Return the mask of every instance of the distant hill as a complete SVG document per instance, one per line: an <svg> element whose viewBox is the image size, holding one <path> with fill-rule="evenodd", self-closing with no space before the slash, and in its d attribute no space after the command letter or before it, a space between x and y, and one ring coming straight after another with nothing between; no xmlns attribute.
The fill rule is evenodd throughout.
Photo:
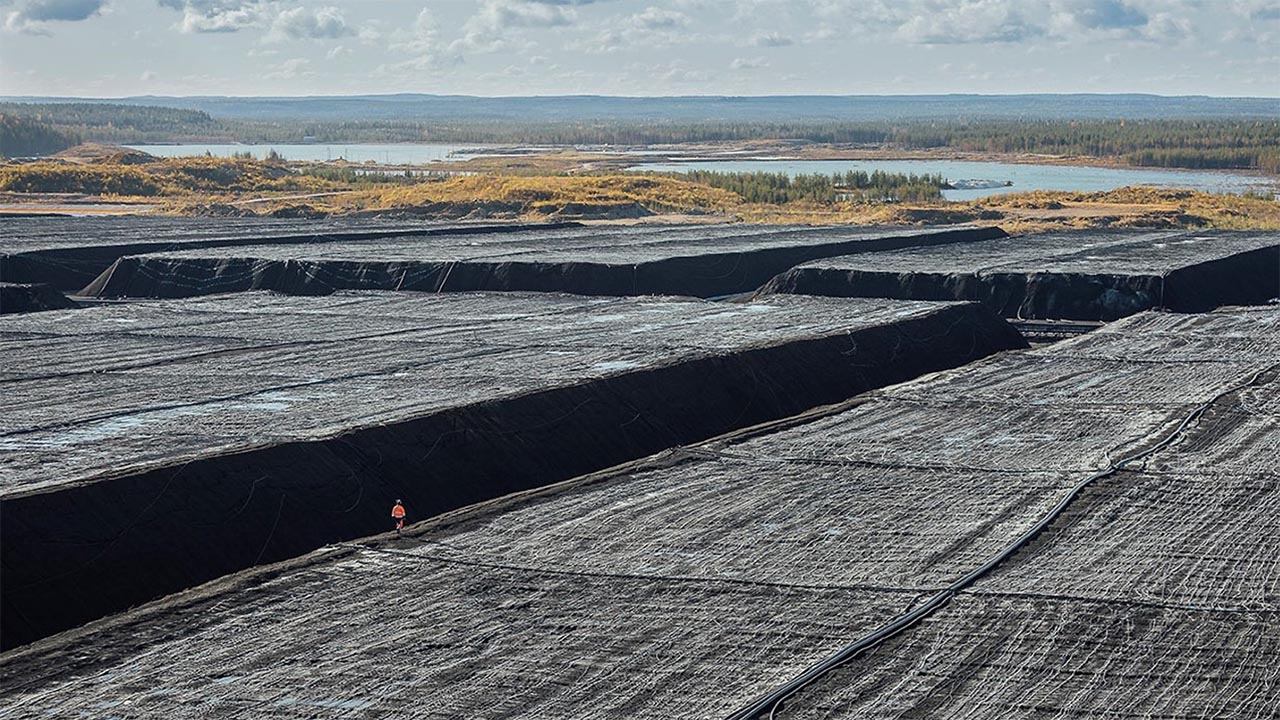
<svg viewBox="0 0 1280 720"><path fill-rule="evenodd" d="M145 96L109 99L36 97L5 97L1 101L32 103L114 104L156 106L203 112L215 118L246 120L369 121L411 120L420 121L467 120L542 122L593 120L689 122L756 122L996 119L1155 119L1241 117L1280 117L1280 99L1110 94L830 96L769 96L747 97L695 96L665 97L556 96L538 97L484 97L445 95L402 94L394 95L285 97Z"/></svg>
<svg viewBox="0 0 1280 720"><path fill-rule="evenodd" d="M426 142L555 145L648 145L673 143L772 140L1008 154L1032 153L1111 158L1130 165L1193 168L1246 169L1280 173L1280 100L1263 98L1167 97L1144 95L676 97L638 98L585 96L484 98L457 96L395 95L385 96L270 98L202 97L143 97L114 100L25 98L0 103L0 116L20 125L34 123L65 138L44 151L29 149L19 154L48 154L80 140L115 145L159 143L245 143L249 144ZM0 152L17 143L2 138Z"/></svg>

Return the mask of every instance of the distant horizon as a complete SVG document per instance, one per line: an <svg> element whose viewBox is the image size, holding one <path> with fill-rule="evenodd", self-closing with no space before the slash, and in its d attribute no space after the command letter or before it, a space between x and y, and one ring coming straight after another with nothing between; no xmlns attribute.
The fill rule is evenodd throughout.
<svg viewBox="0 0 1280 720"><path fill-rule="evenodd" d="M646 122L822 123L1031 119L1058 120L1234 118L1280 118L1280 101L1268 97L1185 95L1160 95L1152 93L893 94L795 95L611 95L589 94L488 96L463 94L400 93L366 94L334 95L137 95L116 97L23 95L0 98L14 104L115 104L136 107L160 107L203 112L215 118L266 121L304 120L308 121L531 122L558 123L579 121Z"/></svg>
<svg viewBox="0 0 1280 720"><path fill-rule="evenodd" d="M1275 100L1280 104L1280 93L1273 95L1217 95L1202 93L1186 93L1069 91L1053 92L987 93L966 92L872 93L773 93L751 94L735 93L627 94L577 93L492 94L405 91L372 93L249 94L199 93L185 94L73 95L0 95L0 102L23 102L27 100L132 100L154 98L198 99L203 98L258 99L386 98L393 97L443 97L497 99L605 98L614 99L742 98L747 99L850 98L999 98L1087 96L1092 97L1143 97L1177 99L1203 98L1217 100Z"/></svg>

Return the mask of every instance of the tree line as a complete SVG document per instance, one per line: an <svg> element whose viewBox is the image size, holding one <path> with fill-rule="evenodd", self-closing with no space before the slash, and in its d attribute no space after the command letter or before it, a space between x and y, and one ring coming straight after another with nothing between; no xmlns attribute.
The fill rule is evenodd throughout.
<svg viewBox="0 0 1280 720"><path fill-rule="evenodd" d="M807 174L789 175L785 173L755 172L726 172L702 170L694 170L673 176L733 192L752 203L779 204L795 202L810 202L820 204L831 204L842 201L888 203L905 201L918 202L942 200L942 190L950 186L942 175L853 171L830 174Z"/></svg>
<svg viewBox="0 0 1280 720"><path fill-rule="evenodd" d="M79 137L71 133L37 121L30 118L6 113L0 113L0 157L11 158L51 155L80 143Z"/></svg>
<svg viewBox="0 0 1280 720"><path fill-rule="evenodd" d="M972 119L860 122L838 120L783 122L704 121L700 122L580 120L523 122L506 120L439 122L405 120L343 121L250 121L213 118L204 112L171 108L87 103L49 104L0 103L0 113L34 120L69 136L107 143L201 142L288 143L389 143L406 142L616 146L777 139L861 146L886 146L910 150L942 148L977 152L1050 154L1116 158L1131 165L1195 168L1252 169L1275 173L1280 162L1280 118L1252 118L1110 120Z"/></svg>

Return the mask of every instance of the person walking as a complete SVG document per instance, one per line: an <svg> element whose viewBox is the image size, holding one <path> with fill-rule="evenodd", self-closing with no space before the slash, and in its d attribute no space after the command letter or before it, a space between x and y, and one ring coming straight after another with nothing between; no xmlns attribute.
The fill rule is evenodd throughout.
<svg viewBox="0 0 1280 720"><path fill-rule="evenodd" d="M397 533L400 533L405 523L406 511L400 499L397 499L391 510L391 516L395 522L395 529Z"/></svg>

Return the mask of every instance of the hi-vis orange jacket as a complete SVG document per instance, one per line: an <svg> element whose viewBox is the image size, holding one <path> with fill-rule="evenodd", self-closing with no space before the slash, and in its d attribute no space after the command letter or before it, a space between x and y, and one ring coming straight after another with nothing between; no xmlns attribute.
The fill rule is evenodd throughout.
<svg viewBox="0 0 1280 720"><path fill-rule="evenodd" d="M392 518L397 519L403 519L406 514L405 508L401 504L397 504L392 507L391 514Z"/></svg>

